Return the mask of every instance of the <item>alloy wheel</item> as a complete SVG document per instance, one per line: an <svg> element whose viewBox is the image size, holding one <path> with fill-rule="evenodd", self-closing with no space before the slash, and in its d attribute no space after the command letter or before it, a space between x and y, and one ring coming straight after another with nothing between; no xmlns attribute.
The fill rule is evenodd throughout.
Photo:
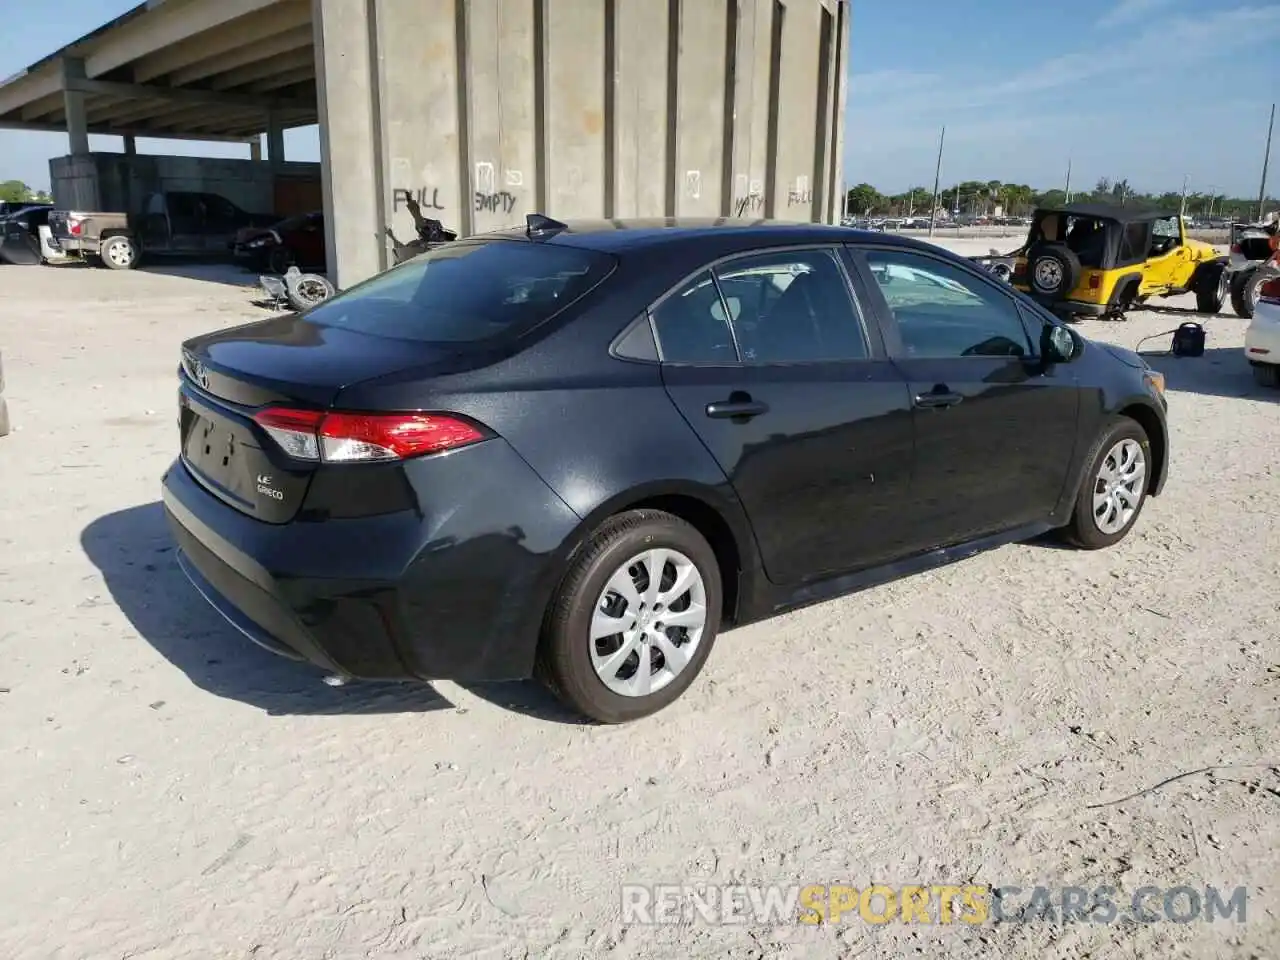
<svg viewBox="0 0 1280 960"><path fill-rule="evenodd" d="M107 255L113 264L122 267L126 267L130 265L134 258L134 253L132 245L127 242L119 242L108 245L107 251Z"/></svg>

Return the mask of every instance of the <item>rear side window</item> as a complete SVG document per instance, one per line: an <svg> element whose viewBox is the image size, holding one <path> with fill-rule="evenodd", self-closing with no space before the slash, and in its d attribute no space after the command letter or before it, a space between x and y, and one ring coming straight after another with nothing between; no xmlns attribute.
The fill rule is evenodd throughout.
<svg viewBox="0 0 1280 960"><path fill-rule="evenodd" d="M446 343L477 343L519 335L546 320L602 282L614 270L615 258L597 251L524 241L490 239L447 243L391 269L333 298L306 314L309 322L393 339Z"/></svg>
<svg viewBox="0 0 1280 960"><path fill-rule="evenodd" d="M724 312L724 306L710 271L703 271L669 296L650 312L664 362L673 363L729 364L738 361L737 349Z"/></svg>

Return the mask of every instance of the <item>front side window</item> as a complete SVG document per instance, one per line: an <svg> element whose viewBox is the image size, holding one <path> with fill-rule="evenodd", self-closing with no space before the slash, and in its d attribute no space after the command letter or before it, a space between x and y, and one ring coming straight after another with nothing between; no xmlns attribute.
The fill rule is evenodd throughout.
<svg viewBox="0 0 1280 960"><path fill-rule="evenodd" d="M492 239L454 242L436 247L332 298L306 314L309 322L394 339L457 344L487 342L521 335L556 314L602 282L614 270L615 258L601 252L552 244Z"/></svg>
<svg viewBox="0 0 1280 960"><path fill-rule="evenodd" d="M1015 303L994 284L938 260L911 252L872 250L865 256L895 321L907 358L1020 357L1030 355L1030 345Z"/></svg>
<svg viewBox="0 0 1280 960"><path fill-rule="evenodd" d="M861 322L846 280L833 251L822 249L773 252L737 258L714 269L744 362L776 363L866 359L870 355Z"/></svg>

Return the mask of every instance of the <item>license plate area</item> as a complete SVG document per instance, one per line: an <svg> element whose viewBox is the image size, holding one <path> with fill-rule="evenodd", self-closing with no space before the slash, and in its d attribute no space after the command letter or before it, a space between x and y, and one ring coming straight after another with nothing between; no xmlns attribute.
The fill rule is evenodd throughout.
<svg viewBox="0 0 1280 960"><path fill-rule="evenodd" d="M308 467L291 465L283 452L273 458L265 449L247 414L220 411L204 401L191 389L183 389L180 394L180 429L182 458L193 476L213 494L237 509L267 522L282 523L292 519L305 495L312 471Z"/></svg>

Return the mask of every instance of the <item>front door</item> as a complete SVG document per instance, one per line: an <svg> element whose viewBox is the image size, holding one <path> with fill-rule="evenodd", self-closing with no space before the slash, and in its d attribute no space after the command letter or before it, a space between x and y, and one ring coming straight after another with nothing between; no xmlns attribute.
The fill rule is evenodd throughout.
<svg viewBox="0 0 1280 960"><path fill-rule="evenodd" d="M875 565L900 554L897 520L906 507L912 458L912 420L906 384L883 352L882 343L855 304L839 251L831 248L794 248L734 258L703 272L663 299L651 312L662 358L664 380L669 396L728 476L750 520L769 580L784 585Z"/></svg>
<svg viewBox="0 0 1280 960"><path fill-rule="evenodd" d="M1063 493L1074 449L1080 395L1070 365L1042 366L1036 337L1031 334L1016 300L995 281L926 253L899 249L867 249L864 266L874 280L876 307L883 312L887 349L908 382L914 408L916 446L911 495L911 534L916 549L925 550L1047 520Z"/></svg>
<svg viewBox="0 0 1280 960"><path fill-rule="evenodd" d="M1180 226L1177 216L1155 221L1152 225L1149 252L1143 271L1143 291L1158 294L1181 286L1188 271L1190 252L1183 243Z"/></svg>

